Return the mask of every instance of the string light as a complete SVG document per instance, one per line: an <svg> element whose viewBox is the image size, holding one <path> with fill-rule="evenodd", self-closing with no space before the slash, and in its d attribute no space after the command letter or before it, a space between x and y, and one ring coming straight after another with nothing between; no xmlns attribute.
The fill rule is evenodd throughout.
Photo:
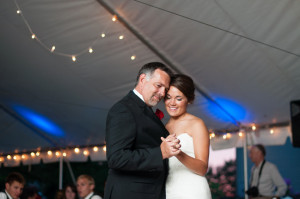
<svg viewBox="0 0 300 199"><path fill-rule="evenodd" d="M113 23L114 22L117 21L117 16L115 14L112 18Z"/></svg>
<svg viewBox="0 0 300 199"><path fill-rule="evenodd" d="M85 156L89 155L89 152L86 150L85 149L83 153Z"/></svg>
<svg viewBox="0 0 300 199"><path fill-rule="evenodd" d="M58 158L60 156L60 152L58 151L56 151L55 154Z"/></svg>
<svg viewBox="0 0 300 199"><path fill-rule="evenodd" d="M136 56L134 55L132 55L131 58L131 60L135 60Z"/></svg>
<svg viewBox="0 0 300 199"><path fill-rule="evenodd" d="M75 153L79 153L80 151L80 149L79 148L75 148L74 151Z"/></svg>
<svg viewBox="0 0 300 199"><path fill-rule="evenodd" d="M47 47L47 45L40 40L34 33L32 33L32 29L29 24L27 19L21 14L22 12L18 3L17 0L14 1L16 8L17 8L16 13L22 17L22 19L30 32L31 32L31 38L34 39L45 48L51 52L52 53L58 55L67 57L71 57L73 62L77 61L76 60L76 56L78 56L83 54L87 52L92 53L94 51L92 47L88 48L86 52L85 50L79 51L82 53L80 53L75 56L70 54L68 54L61 52L56 52L56 48L54 45L51 47ZM118 20L117 16L115 15L112 16L112 21L115 22ZM105 33L101 33L101 37L103 38L107 36L106 35ZM124 39L124 35L120 35L122 36L119 36L119 40ZM94 44L99 39L97 38L91 43ZM133 60L137 57L135 56L131 56L131 60Z"/></svg>
<svg viewBox="0 0 300 199"><path fill-rule="evenodd" d="M47 158L47 155L50 159L53 154L58 158L62 156L64 157L68 157L68 155L72 153L71 151L78 154L81 151L79 147L75 147L74 149L65 149L53 150L56 152L54 152L51 150L44 151L40 148L39 148L35 151L30 151L32 152L28 153L19 154L19 151L15 150L15 154L10 154L6 155L6 159L5 158L5 156L0 156L0 162L5 162L7 160L11 161L12 160L16 161L25 160L29 158L27 157L31 157L32 159L40 157L41 158ZM95 152L99 152L99 147L97 146L88 146L86 149L86 146L82 153L85 156L89 156L90 154L90 150L92 150ZM106 146L103 146L103 151L106 151Z"/></svg>
<svg viewBox="0 0 300 199"><path fill-rule="evenodd" d="M97 146L95 146L94 148L93 146L93 151L96 152L99 150Z"/></svg>

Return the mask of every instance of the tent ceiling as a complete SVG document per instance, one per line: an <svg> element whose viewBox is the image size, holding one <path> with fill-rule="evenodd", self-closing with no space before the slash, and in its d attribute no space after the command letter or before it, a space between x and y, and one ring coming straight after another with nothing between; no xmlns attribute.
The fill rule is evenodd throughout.
<svg viewBox="0 0 300 199"><path fill-rule="evenodd" d="M221 1L197 0L182 1L116 0L106 1L98 0L64 0L60 1L50 0L41 1L35 0L16 0L14 1L1 1L0 5L0 58L0 138L1 142L0 153L43 147L100 144L104 144L105 118L110 106L133 88L138 69L144 64L151 61L167 61L173 69L192 76L198 88L196 101L190 108L191 112L202 118L210 129L236 129L235 120L246 126L252 123L267 124L289 121L289 102L300 98L300 2L292 0L240 0L225 0ZM47 118L64 131L64 136L53 135L35 126L13 108L18 105L27 108ZM132 32L119 22L111 22L112 15L102 5L107 5L126 21L136 32ZM27 25L21 16L15 13L19 5ZM69 56L78 54L77 61L73 62ZM219 109L214 109L214 100L226 113ZM32 40L29 26L38 39ZM138 40L136 34L142 36L146 41ZM53 53L49 52L53 45L57 46ZM104 39L99 35L103 32L107 33ZM122 41L118 39L119 35L126 36ZM133 54L137 56L133 62L130 58ZM89 46L93 48L93 53L88 53ZM163 109L163 103L158 106Z"/></svg>

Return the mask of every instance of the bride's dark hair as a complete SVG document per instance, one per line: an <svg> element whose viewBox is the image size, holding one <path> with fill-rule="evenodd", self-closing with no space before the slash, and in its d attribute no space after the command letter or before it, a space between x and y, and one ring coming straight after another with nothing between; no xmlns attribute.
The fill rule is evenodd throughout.
<svg viewBox="0 0 300 199"><path fill-rule="evenodd" d="M171 79L170 86L173 86L180 90L187 98L189 103L191 103L194 101L195 95L194 93L195 89L194 83L192 79L189 76L181 74L175 74L177 75L173 75Z"/></svg>

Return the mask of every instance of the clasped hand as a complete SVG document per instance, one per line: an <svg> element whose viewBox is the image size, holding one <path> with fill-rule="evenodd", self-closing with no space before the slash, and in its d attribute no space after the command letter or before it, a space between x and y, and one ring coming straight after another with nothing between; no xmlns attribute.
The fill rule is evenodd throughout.
<svg viewBox="0 0 300 199"><path fill-rule="evenodd" d="M180 144L180 140L178 139L177 138L175 134L171 134L173 135L170 135L166 138L161 137L162 142L160 146L162 154L163 159L169 158L173 156L175 156L179 154L181 150L180 149L181 145Z"/></svg>

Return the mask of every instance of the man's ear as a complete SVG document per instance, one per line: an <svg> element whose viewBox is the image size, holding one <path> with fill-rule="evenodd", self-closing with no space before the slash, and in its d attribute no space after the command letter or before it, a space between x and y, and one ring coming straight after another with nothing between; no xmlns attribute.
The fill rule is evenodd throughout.
<svg viewBox="0 0 300 199"><path fill-rule="evenodd" d="M9 189L10 184L7 182L5 184L5 188L6 190Z"/></svg>
<svg viewBox="0 0 300 199"><path fill-rule="evenodd" d="M142 84L146 79L146 73L145 75L144 73L140 75L139 80Z"/></svg>
<svg viewBox="0 0 300 199"><path fill-rule="evenodd" d="M95 187L94 183L93 185L92 183L90 186L91 191L93 191Z"/></svg>

